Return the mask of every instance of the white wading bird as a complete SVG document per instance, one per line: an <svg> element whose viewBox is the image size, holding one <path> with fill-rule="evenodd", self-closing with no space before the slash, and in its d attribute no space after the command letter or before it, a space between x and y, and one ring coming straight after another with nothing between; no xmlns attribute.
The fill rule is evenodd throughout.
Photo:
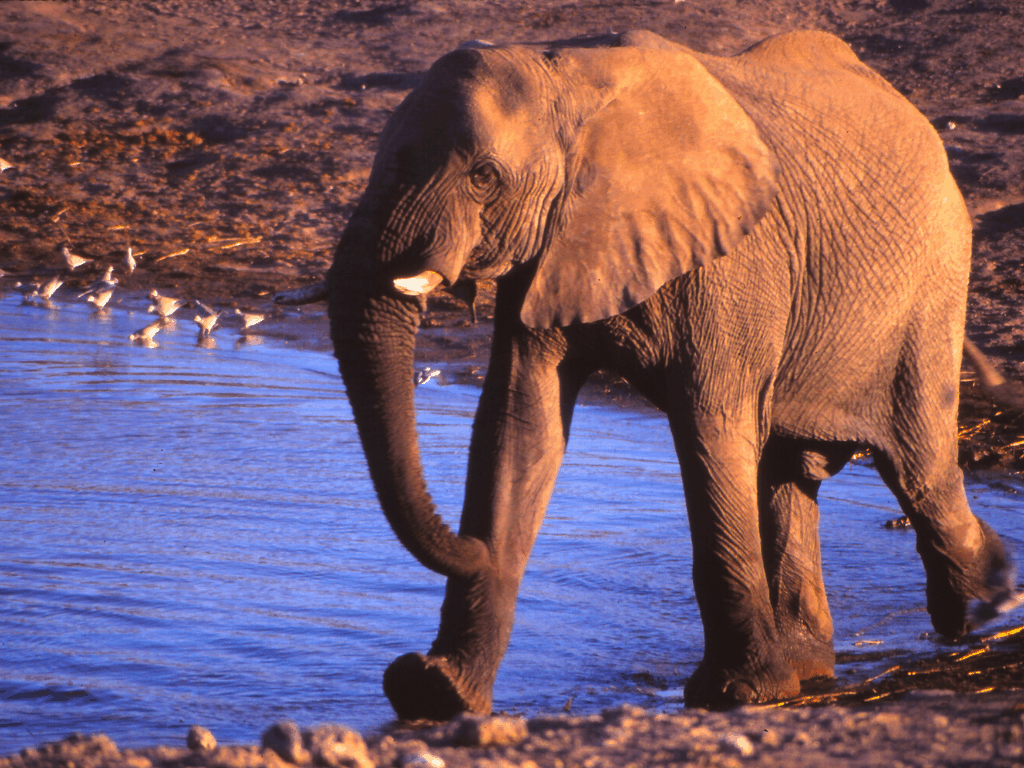
<svg viewBox="0 0 1024 768"><path fill-rule="evenodd" d="M126 275L130 276L134 271L138 263L136 258L133 254L132 246L128 246L126 255L122 261L122 266L124 267Z"/></svg>
<svg viewBox="0 0 1024 768"><path fill-rule="evenodd" d="M258 313L247 313L235 308L234 313L242 318L242 330L245 330L258 324L265 320L265 315Z"/></svg>
<svg viewBox="0 0 1024 768"><path fill-rule="evenodd" d="M114 291L113 285L112 287L92 293L87 297L87 301L93 304L98 311L104 309L110 300Z"/></svg>
<svg viewBox="0 0 1024 768"><path fill-rule="evenodd" d="M93 283L88 289L78 295L77 298L82 298L100 292L112 289L117 285L118 280L113 274L114 266L108 266L105 271L104 275Z"/></svg>
<svg viewBox="0 0 1024 768"><path fill-rule="evenodd" d="M162 317L129 336L129 339L135 341L153 341L153 337L165 326L165 322Z"/></svg>
<svg viewBox="0 0 1024 768"><path fill-rule="evenodd" d="M60 286L63 285L63 280L58 277L53 277L38 290L38 296L45 300L49 300Z"/></svg>
<svg viewBox="0 0 1024 768"><path fill-rule="evenodd" d="M427 367L414 373L413 381L415 386L419 386L426 383L432 379L441 375L441 371Z"/></svg>
<svg viewBox="0 0 1024 768"><path fill-rule="evenodd" d="M186 303L184 300L163 296L161 296L155 289L150 292L149 297L154 303L146 310L150 313L157 313L162 319L168 318Z"/></svg>
<svg viewBox="0 0 1024 768"><path fill-rule="evenodd" d="M216 311L198 301L195 303L204 311L208 314L204 317L197 314L194 318L194 322L199 326L199 338L209 337L215 327L222 312Z"/></svg>
<svg viewBox="0 0 1024 768"><path fill-rule="evenodd" d="M64 262L67 268L72 271L83 265L95 261L93 259L82 257L71 252L67 245L62 246L62 254Z"/></svg>

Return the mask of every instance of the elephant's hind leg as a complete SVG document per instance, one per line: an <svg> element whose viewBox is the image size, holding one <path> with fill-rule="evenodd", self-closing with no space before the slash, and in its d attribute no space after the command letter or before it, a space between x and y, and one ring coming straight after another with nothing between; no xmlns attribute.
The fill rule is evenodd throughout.
<svg viewBox="0 0 1024 768"><path fill-rule="evenodd" d="M937 465L933 462L924 474L920 463L911 464L910 468L886 456L876 461L883 478L894 493L916 532L918 549L926 571L927 608L935 630L950 638L960 637L978 626L970 615L969 604L973 599L992 604L1014 593L1013 572L999 536L971 512L964 491L962 473L952 460Z"/></svg>
<svg viewBox="0 0 1024 768"><path fill-rule="evenodd" d="M823 445L772 436L765 448L759 468L759 500L761 545L778 638L782 652L801 680L833 675L835 655L832 638L833 628L822 576L817 495L822 480L832 476L848 461L855 448L852 444Z"/></svg>
<svg viewBox="0 0 1024 768"><path fill-rule="evenodd" d="M894 422L901 431L875 459L881 475L894 494L917 533L917 549L924 564L927 580L927 607L935 630L946 636L956 638L975 628L967 609L972 599L993 603L1013 592L1012 570L999 537L970 511L957 458L956 390L960 356L933 350L931 360L922 357L927 350L911 345L916 354L908 354L902 366L907 382L918 386L904 386L894 403Z"/></svg>

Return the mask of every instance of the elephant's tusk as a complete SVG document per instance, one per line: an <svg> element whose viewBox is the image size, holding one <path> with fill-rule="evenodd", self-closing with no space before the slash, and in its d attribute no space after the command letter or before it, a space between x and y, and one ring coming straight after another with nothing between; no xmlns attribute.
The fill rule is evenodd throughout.
<svg viewBox="0 0 1024 768"><path fill-rule="evenodd" d="M428 294L442 282L444 278L441 274L435 271L429 270L413 277L395 279L393 282L394 287L401 293L410 296L422 296Z"/></svg>
<svg viewBox="0 0 1024 768"><path fill-rule="evenodd" d="M322 280L308 286L279 293L274 296L274 303L281 305L302 305L327 300L330 293L325 281Z"/></svg>

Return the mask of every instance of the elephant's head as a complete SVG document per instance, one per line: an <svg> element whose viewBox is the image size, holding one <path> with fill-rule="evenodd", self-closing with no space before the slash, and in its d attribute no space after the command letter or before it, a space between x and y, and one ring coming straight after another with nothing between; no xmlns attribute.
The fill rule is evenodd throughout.
<svg viewBox="0 0 1024 768"><path fill-rule="evenodd" d="M328 280L333 340L380 501L400 540L427 566L443 574L468 577L488 567L488 552L479 540L453 534L435 514L423 480L415 433L412 375L414 338L425 293L463 278L500 277L518 272L528 280L518 318L536 329L596 321L622 312L650 297L661 285L731 249L767 209L775 192L773 158L750 118L726 89L689 53L643 33L624 38L621 47L544 49L525 47L458 50L440 59L391 117L384 131L366 191L342 237Z"/></svg>

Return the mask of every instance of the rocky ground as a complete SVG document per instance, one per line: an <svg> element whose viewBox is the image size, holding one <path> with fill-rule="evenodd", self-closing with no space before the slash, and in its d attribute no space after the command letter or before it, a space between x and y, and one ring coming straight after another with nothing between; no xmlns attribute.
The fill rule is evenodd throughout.
<svg viewBox="0 0 1024 768"><path fill-rule="evenodd" d="M91 283L106 265L120 263L129 245L140 258L138 270L121 284L202 301L208 305L280 312L269 301L273 292L314 282L327 269L335 242L367 178L377 134L390 112L434 59L465 40L535 41L643 27L715 54L732 54L770 34L798 28L826 29L839 35L922 110L940 133L976 224L976 243L967 332L1007 373L1024 378L1024 320L1018 310L1024 283L1018 256L1024 241L1024 72L1020 69L1024 6L1014 0L689 0L586 1L514 0L499 4L477 0L241 0L114 2L110 1L0 3L0 158L12 165L0 177L0 289L62 273L61 247L95 260L68 276L68 288ZM820 692L801 708L645 717L624 709L598 718L548 718L527 723L528 738L512 746L455 748L440 730L371 738L369 760L429 765L428 752L456 766L478 761L574 765L653 763L796 765L941 764L1019 764L1021 752L1021 647L1010 644L963 660L937 659L933 688L995 693L915 696L893 703L828 705ZM1019 471L1024 467L1024 424L984 396L965 373L962 413L962 457L967 467ZM253 747L228 753L165 749L121 752L104 740L81 738L8 764L253 765L278 759ZM442 295L433 300L424 338L425 360L457 359L471 378L486 365L488 294L484 290L481 326L472 327L459 300ZM879 680L861 684L851 702L879 695ZM624 397L617 383L605 379L597 390ZM912 689L927 676L917 671L899 684ZM909 670L899 665L890 682Z"/></svg>
<svg viewBox="0 0 1024 768"><path fill-rule="evenodd" d="M1024 758L1024 701L1012 703L999 696L958 696L948 692L921 691L907 697L904 703L864 707L837 706L791 709L748 707L729 712L684 711L676 714L653 714L627 705L584 718L564 714L533 718L464 716L444 725L399 728L367 739L336 725L300 730L294 723L282 722L267 728L260 746L217 745L213 733L193 727L184 745L121 750L105 735L77 735L0 760L0 768L96 768L107 765L128 768L184 768L188 766L235 768L281 768L295 764L365 768L393 766L432 768L536 768L602 768L613 766L768 766L786 768L810 766L1019 766Z"/></svg>

